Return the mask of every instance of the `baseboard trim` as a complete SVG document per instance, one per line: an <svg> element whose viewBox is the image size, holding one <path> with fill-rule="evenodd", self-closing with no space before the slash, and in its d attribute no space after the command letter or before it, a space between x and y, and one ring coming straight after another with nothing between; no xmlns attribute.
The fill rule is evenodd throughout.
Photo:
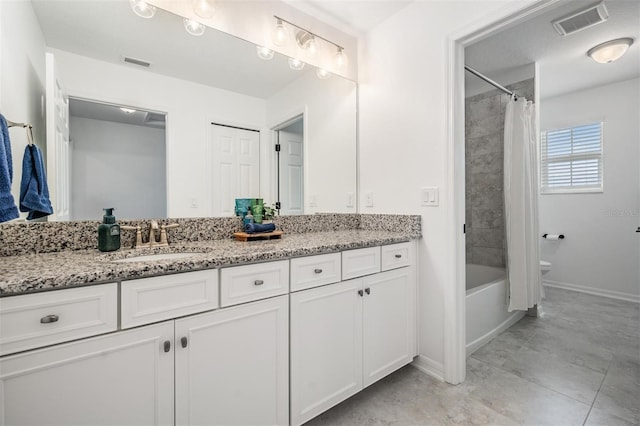
<svg viewBox="0 0 640 426"><path fill-rule="evenodd" d="M635 303L640 303L640 295L636 295L627 293L610 290L600 289L581 285L548 280L543 280L543 285L545 286L557 288L579 292L610 298L627 301Z"/></svg>
<svg viewBox="0 0 640 426"><path fill-rule="evenodd" d="M444 369L443 364L435 361L423 355L418 355L411 364L413 366L423 372L439 380L440 381L444 382Z"/></svg>
<svg viewBox="0 0 640 426"><path fill-rule="evenodd" d="M506 330L525 316L526 311L517 311L512 314L508 318L495 328L484 335L466 345L466 355L467 357L477 350L483 346L496 336Z"/></svg>

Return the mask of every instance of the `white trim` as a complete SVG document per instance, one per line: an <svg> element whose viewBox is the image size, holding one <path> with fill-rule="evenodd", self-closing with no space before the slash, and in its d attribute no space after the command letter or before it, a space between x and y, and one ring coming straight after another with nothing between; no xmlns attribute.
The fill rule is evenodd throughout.
<svg viewBox="0 0 640 426"><path fill-rule="evenodd" d="M465 287L465 236L461 233L465 215L464 184L464 47L491 35L529 19L547 10L560 0L540 0L507 3L497 14L486 16L447 36L447 74L446 79L447 99L446 187L444 197L447 202L445 215L447 219L445 227L448 244L446 248L447 258L451 259L446 268L443 300L444 304L443 377L449 383L456 384L464 381L466 368L465 317L466 292Z"/></svg>
<svg viewBox="0 0 640 426"><path fill-rule="evenodd" d="M567 283L550 280L543 280L543 285L545 286L579 292L604 297L627 301L635 303L640 303L640 295L610 290L596 288L577 284Z"/></svg>
<svg viewBox="0 0 640 426"><path fill-rule="evenodd" d="M466 345L466 355L467 357L480 348L486 344L492 339L516 323L526 315L526 311L516 311L511 314L505 321L492 330L491 330L484 335L471 342Z"/></svg>
<svg viewBox="0 0 640 426"><path fill-rule="evenodd" d="M444 382L444 377L443 364L435 361L423 355L418 355L413 361L410 365L427 374L435 378L440 381Z"/></svg>

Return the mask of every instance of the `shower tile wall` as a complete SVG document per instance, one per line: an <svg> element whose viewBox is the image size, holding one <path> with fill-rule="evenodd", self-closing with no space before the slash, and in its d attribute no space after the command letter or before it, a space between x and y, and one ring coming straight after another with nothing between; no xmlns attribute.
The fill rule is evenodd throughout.
<svg viewBox="0 0 640 426"><path fill-rule="evenodd" d="M465 190L466 212L466 262L490 266L505 266L505 238L503 188L504 133L504 115L509 96L497 90L492 90L487 92L467 98L465 102L465 134L466 144L465 149L466 169ZM529 100L534 98L534 80L530 79L506 87Z"/></svg>

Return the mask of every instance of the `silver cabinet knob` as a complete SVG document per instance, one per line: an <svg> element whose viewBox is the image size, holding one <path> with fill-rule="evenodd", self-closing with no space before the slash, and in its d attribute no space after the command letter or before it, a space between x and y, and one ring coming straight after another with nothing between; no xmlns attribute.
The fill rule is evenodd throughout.
<svg viewBox="0 0 640 426"><path fill-rule="evenodd" d="M402 257L402 255L400 254L395 254L395 258L399 258L398 259Z"/></svg>
<svg viewBox="0 0 640 426"><path fill-rule="evenodd" d="M163 344L163 348L164 352L169 352L171 347L171 343L170 340L165 340Z"/></svg>
<svg viewBox="0 0 640 426"><path fill-rule="evenodd" d="M186 336L184 338L183 336L180 340L182 348L186 348L188 345L188 340Z"/></svg>
<svg viewBox="0 0 640 426"><path fill-rule="evenodd" d="M259 285L263 285L264 283L264 281L262 280L255 280L254 283L254 285L259 286Z"/></svg>
<svg viewBox="0 0 640 426"><path fill-rule="evenodd" d="M314 269L314 273L319 274L323 272L323 270L319 268L315 268L317 269Z"/></svg>
<svg viewBox="0 0 640 426"><path fill-rule="evenodd" d="M44 323L42 324L49 323L53 323L58 321L59 320L59 316L57 315L49 315L45 316L40 319L40 323Z"/></svg>

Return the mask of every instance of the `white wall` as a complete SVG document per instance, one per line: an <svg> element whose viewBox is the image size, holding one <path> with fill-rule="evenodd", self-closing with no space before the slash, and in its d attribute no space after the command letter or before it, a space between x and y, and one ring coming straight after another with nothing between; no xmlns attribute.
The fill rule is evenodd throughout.
<svg viewBox="0 0 640 426"><path fill-rule="evenodd" d="M563 233L567 238L561 241L541 241L541 258L553 262L552 270L544 278L549 281L578 287L598 293L640 301L640 276L638 270L639 251L638 234L633 231L640 225L640 205L639 164L640 128L637 121L640 116L640 78L541 100L540 119L541 130L562 128L604 120L603 193L583 194L545 194L540 196L540 230L544 233Z"/></svg>
<svg viewBox="0 0 640 426"><path fill-rule="evenodd" d="M71 220L99 219L103 216L102 208L114 207L116 218L161 218L166 217L165 133L163 129L71 116L70 121L70 134L72 153ZM74 179L73 175L82 177Z"/></svg>
<svg viewBox="0 0 640 426"><path fill-rule="evenodd" d="M207 145L210 141L210 125L212 121L224 124L261 129L265 122L265 101L260 99L136 69L129 66L112 64L62 51L51 49L55 56L58 73L69 94L76 97L138 107L167 113L166 141L167 145L167 181L168 217L201 217L210 215L211 193L208 178L210 165L206 163ZM195 199L196 207L191 206Z"/></svg>
<svg viewBox="0 0 640 426"><path fill-rule="evenodd" d="M321 212L352 213L356 211L355 198L351 207L347 207L347 194L356 194L356 86L354 82L335 76L325 80L319 80L314 73L307 73L267 100L267 123L271 128L290 119L304 111L304 135L305 139L304 154L304 193L305 203L304 210L306 214Z"/></svg>
<svg viewBox="0 0 640 426"><path fill-rule="evenodd" d="M444 355L443 350L443 292L445 287L457 285L448 279L447 270L455 261L446 250L456 235L448 235L445 229L448 217L455 214L445 195L447 175L447 99L446 89L448 58L447 37L466 28L482 18L496 20L514 11L514 2L521 9L532 2L440 1L416 1L376 27L365 36L359 62L360 193L362 207L365 193L373 192L374 208L361 207L363 213L387 213L422 214L423 236L419 248L419 334L421 358L435 374L442 373ZM420 187L437 185L440 189L440 204L438 208L422 207L420 200Z"/></svg>
<svg viewBox="0 0 640 426"><path fill-rule="evenodd" d="M0 1L0 112L9 120L29 123L34 126L33 131L36 142L46 156L44 99L45 81L45 42L36 17L30 3L26 1ZM12 190L17 206L19 202L19 190L22 173L22 159L27 142L26 131L20 128L10 128L14 172ZM27 217L24 212L21 217Z"/></svg>

